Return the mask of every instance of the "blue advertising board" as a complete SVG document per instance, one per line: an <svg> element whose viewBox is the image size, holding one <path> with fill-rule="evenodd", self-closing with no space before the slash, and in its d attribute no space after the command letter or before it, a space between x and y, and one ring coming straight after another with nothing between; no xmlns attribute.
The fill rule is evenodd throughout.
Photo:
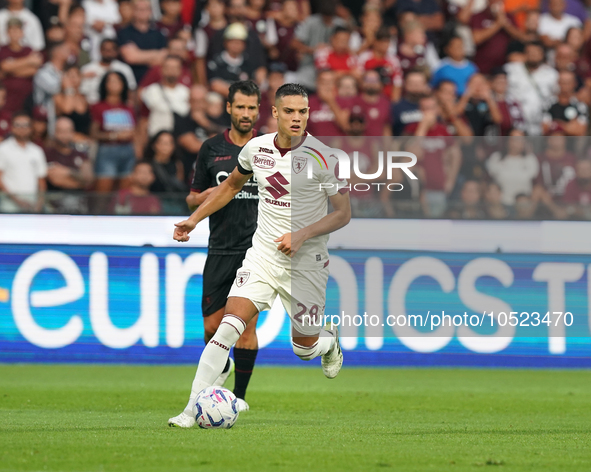
<svg viewBox="0 0 591 472"><path fill-rule="evenodd" d="M591 367L590 323L591 255L495 254L332 249L325 315L340 315L346 365L416 365L559 367ZM196 363L203 346L203 326L201 316L202 273L206 255L205 249L182 247L139 247L47 244L0 244L0 362ZM269 312L261 314L258 326L261 363L302 364L290 349L289 319L278 301Z"/></svg>

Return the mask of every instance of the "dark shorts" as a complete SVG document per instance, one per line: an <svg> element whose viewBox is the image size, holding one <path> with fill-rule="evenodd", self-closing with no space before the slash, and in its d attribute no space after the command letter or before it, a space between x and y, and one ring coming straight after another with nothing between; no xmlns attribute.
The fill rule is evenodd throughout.
<svg viewBox="0 0 591 472"><path fill-rule="evenodd" d="M202 309L203 316L206 317L211 315L226 305L228 294L236 277L236 273L242 265L246 253L230 255L208 255L205 265L203 275L203 286Z"/></svg>

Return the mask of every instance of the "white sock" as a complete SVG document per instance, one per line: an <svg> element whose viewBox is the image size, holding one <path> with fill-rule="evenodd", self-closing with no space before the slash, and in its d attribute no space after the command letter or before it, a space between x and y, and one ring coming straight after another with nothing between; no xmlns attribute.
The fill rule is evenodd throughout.
<svg viewBox="0 0 591 472"><path fill-rule="evenodd" d="M300 345L292 341L293 349L294 353L303 360L308 361L325 354L334 346L336 339L331 333L326 332L326 334L321 334L316 343L308 347Z"/></svg>
<svg viewBox="0 0 591 472"><path fill-rule="evenodd" d="M215 334L206 346L200 358L195 377L192 386L190 398L185 411L187 414L191 414L194 403L198 394L204 389L212 385L213 383L222 372L226 364L229 354L230 349L238 340L247 326L242 319L234 315L226 314L223 318Z"/></svg>

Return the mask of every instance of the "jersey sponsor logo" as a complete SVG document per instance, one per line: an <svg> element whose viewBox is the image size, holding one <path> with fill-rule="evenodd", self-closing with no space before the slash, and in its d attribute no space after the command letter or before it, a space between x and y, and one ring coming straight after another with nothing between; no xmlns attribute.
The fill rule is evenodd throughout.
<svg viewBox="0 0 591 472"><path fill-rule="evenodd" d="M293 170L296 174L299 174L305 167L307 163L307 159L303 157L299 156L295 156L292 162L292 166Z"/></svg>
<svg viewBox="0 0 591 472"><path fill-rule="evenodd" d="M284 201L274 200L267 198L265 198L265 202L269 204L277 206L282 207L290 208L291 205L290 202Z"/></svg>
<svg viewBox="0 0 591 472"><path fill-rule="evenodd" d="M229 160L232 159L232 156L230 155L226 156L219 156L215 157L214 162L223 161Z"/></svg>
<svg viewBox="0 0 591 472"><path fill-rule="evenodd" d="M237 274L235 282L238 287L242 287L247 281L250 275L250 271L239 271Z"/></svg>
<svg viewBox="0 0 591 472"><path fill-rule="evenodd" d="M282 185L288 185L289 183L285 177L279 172L277 172L272 175L266 178L270 186L264 188L276 199L278 199L288 194L288 190Z"/></svg>
<svg viewBox="0 0 591 472"><path fill-rule="evenodd" d="M259 147L259 153L266 153L273 154L274 152L273 150L263 147Z"/></svg>
<svg viewBox="0 0 591 472"><path fill-rule="evenodd" d="M257 154L253 156L253 161L252 161L255 166L260 168L263 169L271 169L275 166L276 162L274 158L267 156L263 154Z"/></svg>

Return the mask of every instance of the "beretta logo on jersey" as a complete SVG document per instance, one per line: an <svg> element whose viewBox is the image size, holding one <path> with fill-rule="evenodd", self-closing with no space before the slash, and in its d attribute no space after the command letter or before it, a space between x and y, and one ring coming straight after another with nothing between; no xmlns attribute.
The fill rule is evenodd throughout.
<svg viewBox="0 0 591 472"><path fill-rule="evenodd" d="M236 285L239 287L243 286L247 281L250 275L250 271L240 271L237 273L236 280Z"/></svg>
<svg viewBox="0 0 591 472"><path fill-rule="evenodd" d="M258 167L262 169L270 169L274 167L276 163L275 159L271 157L264 154L256 154L253 158L253 164Z"/></svg>

